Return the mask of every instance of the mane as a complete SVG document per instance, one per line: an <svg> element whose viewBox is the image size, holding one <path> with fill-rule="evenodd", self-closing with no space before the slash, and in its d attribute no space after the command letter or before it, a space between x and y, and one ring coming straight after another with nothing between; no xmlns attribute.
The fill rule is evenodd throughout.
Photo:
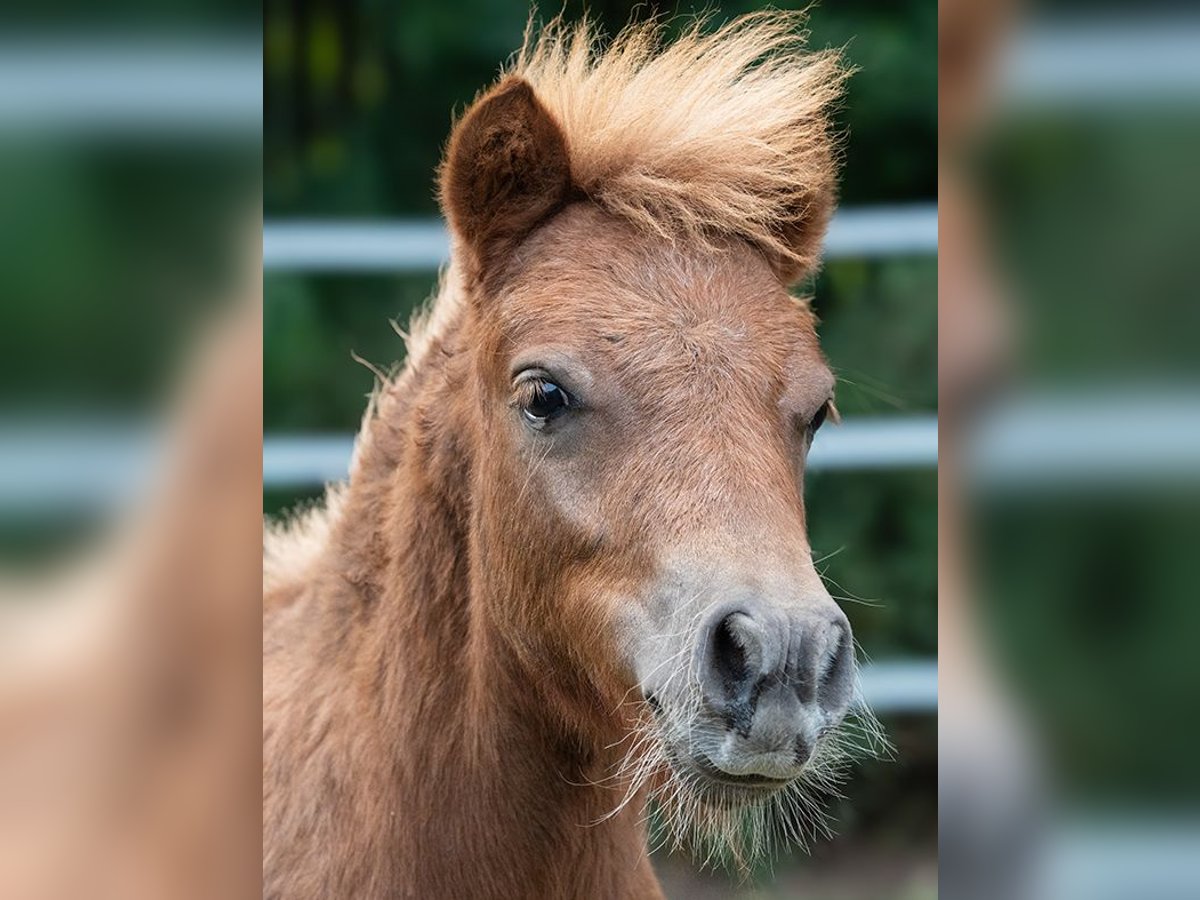
<svg viewBox="0 0 1200 900"><path fill-rule="evenodd" d="M769 11L744 16L707 33L701 17L668 42L667 26L660 21L628 26L604 48L591 22L568 25L556 18L538 32L531 28L508 73L526 79L567 136L573 184L591 201L641 227L665 236L704 240L715 233L738 236L802 268L816 266L820 240L801 246L787 240L790 227L804 219L821 235L836 177L837 162L830 113L849 73L836 50L807 51L802 13Z"/></svg>
<svg viewBox="0 0 1200 900"><path fill-rule="evenodd" d="M334 485L328 488L320 501L302 505L277 521L264 521L263 540L263 595L283 589L306 578L314 567L319 565L327 548L332 524L339 513L344 495L344 486Z"/></svg>

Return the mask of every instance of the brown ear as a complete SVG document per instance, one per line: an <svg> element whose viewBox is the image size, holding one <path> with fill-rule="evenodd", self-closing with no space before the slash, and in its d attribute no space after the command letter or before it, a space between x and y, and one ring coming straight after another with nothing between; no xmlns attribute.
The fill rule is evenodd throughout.
<svg viewBox="0 0 1200 900"><path fill-rule="evenodd" d="M508 77L473 104L452 133L440 177L441 205L455 235L472 253L481 272L494 266L529 232L565 202L571 186L568 149L562 131L537 98L530 84L517 77Z"/></svg>

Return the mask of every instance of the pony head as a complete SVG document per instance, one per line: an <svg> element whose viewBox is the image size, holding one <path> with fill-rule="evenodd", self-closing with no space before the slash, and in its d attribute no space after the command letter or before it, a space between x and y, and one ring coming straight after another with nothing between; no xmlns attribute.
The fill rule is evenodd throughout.
<svg viewBox="0 0 1200 900"><path fill-rule="evenodd" d="M847 74L835 52L805 52L793 16L775 13L745 17L711 33L695 26L667 44L658 25L629 28L601 52L589 26L551 25L529 39L510 70L470 106L453 131L441 173L441 200L453 234L456 315L471 368L464 389L477 416L475 447L470 564L489 620L559 720L583 742L620 746L614 809L648 789L659 802L666 838L701 845L709 855L746 859L779 833L795 839L814 820L813 791L829 788L846 753L845 720L856 704L855 650L849 622L821 583L807 542L802 482L812 436L834 412L834 375L819 349L813 314L786 287L814 270L834 200L836 153L828 113ZM431 352L442 308L414 343L414 353Z"/></svg>

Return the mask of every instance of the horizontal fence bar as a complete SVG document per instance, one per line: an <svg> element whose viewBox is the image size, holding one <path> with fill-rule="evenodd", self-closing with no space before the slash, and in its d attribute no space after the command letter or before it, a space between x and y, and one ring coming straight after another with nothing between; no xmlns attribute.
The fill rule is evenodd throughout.
<svg viewBox="0 0 1200 900"><path fill-rule="evenodd" d="M309 488L345 479L354 446L354 437L349 434L339 435L277 435L264 438L263 449L263 489L280 489L285 490Z"/></svg>
<svg viewBox="0 0 1200 900"><path fill-rule="evenodd" d="M51 423L0 423L0 520L56 519L107 512L134 504L147 488L161 456L161 436L152 428L120 422L81 424ZM931 467L937 464L937 422L934 416L881 419L852 419L837 426L827 425L816 437L809 461L809 470L878 470L902 467ZM346 477L355 439L349 434L266 435L263 442L263 487L268 490L311 491Z"/></svg>
<svg viewBox="0 0 1200 900"><path fill-rule="evenodd" d="M265 221L263 229L263 264L267 271L316 273L323 272L427 272L437 270L449 257L449 238L442 223L435 219L424 220L362 221L323 221L319 220Z"/></svg>
<svg viewBox="0 0 1200 900"><path fill-rule="evenodd" d="M860 679L863 696L868 706L877 714L926 714L936 712L938 699L937 660L897 659L866 664L861 670Z"/></svg>
<svg viewBox="0 0 1200 900"><path fill-rule="evenodd" d="M1177 383L1098 387L1087 392L1048 392L1016 398L990 411L970 434L967 457L976 488L994 492L1087 491L1195 484L1200 477L1200 384Z"/></svg>
<svg viewBox="0 0 1200 900"><path fill-rule="evenodd" d="M114 133L164 132L205 136L235 132L242 137L261 135L263 115L262 47L260 35L187 41L153 35L105 40L85 37L23 40L11 33L0 42L0 127L7 131Z"/></svg>
<svg viewBox="0 0 1200 900"><path fill-rule="evenodd" d="M1200 480L1200 386L1113 388L1091 394L1046 394L1017 399L984 418L967 443L968 472L973 486L1007 495L1024 491L1080 489L1108 492L1130 486L1197 484ZM130 425L19 425L0 422L0 513L85 508L104 504L107 498L122 498L141 483L154 460L154 432ZM933 415L852 418L823 428L814 441L808 468L816 472L936 467L938 460L938 422ZM345 478L353 446L351 434L301 435L269 434L263 442L264 487L281 490L311 489Z"/></svg>
<svg viewBox="0 0 1200 900"><path fill-rule="evenodd" d="M1013 111L1046 106L1101 109L1151 101L1185 101L1193 105L1200 97L1200 15L1158 14L1146 10L1134 16L1051 20L1020 29L1008 46L1001 70L1001 94Z"/></svg>
<svg viewBox="0 0 1200 900"><path fill-rule="evenodd" d="M373 273L434 271L449 259L449 238L440 219L420 220L267 220L263 230L263 262L268 271L315 273ZM937 209L934 203L845 209L835 214L824 245L826 259L936 254L937 248Z"/></svg>
<svg viewBox="0 0 1200 900"><path fill-rule="evenodd" d="M156 435L149 429L115 423L84 425L0 425L0 515L61 515L122 505L142 487L156 460ZM850 419L837 426L827 425L816 437L808 462L809 471L862 470L937 466L937 421L935 416ZM281 435L267 435L263 442L263 486L271 490L310 490L346 478L354 440L351 434Z"/></svg>
<svg viewBox="0 0 1200 900"><path fill-rule="evenodd" d="M260 34L187 40L152 34L104 39L85 35L52 39L10 31L0 44L0 127L64 131L174 131L199 134L236 129L248 135L261 135L263 104L263 54ZM1002 70L1003 94L1015 108L1038 104L1107 105L1165 97L1194 100L1200 96L1200 16L1172 14L1118 18L1065 18L1016 29Z"/></svg>
<svg viewBox="0 0 1200 900"><path fill-rule="evenodd" d="M1062 900L1124 900L1134 897L1156 900L1193 900L1200 895L1200 823L1193 807L1168 809L1164 803L1157 811L1148 810L1091 808L1069 813L1042 830L1034 897Z"/></svg>
<svg viewBox="0 0 1200 900"><path fill-rule="evenodd" d="M889 419L851 419L838 426L826 426L816 437L807 462L809 471L864 469L881 469L937 466L937 420L933 415ZM345 479L353 448L353 437L349 435L272 435L264 440L264 487L272 489L308 488Z"/></svg>
<svg viewBox="0 0 1200 900"><path fill-rule="evenodd" d="M135 503L147 488L148 478L161 454L160 436L147 426L120 422L76 424L50 422L0 423L0 512L10 518L59 518L81 513L110 512Z"/></svg>

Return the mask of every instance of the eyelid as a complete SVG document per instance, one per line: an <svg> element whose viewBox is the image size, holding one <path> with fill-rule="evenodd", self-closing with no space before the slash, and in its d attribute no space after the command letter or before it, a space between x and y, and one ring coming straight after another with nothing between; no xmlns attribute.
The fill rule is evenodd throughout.
<svg viewBox="0 0 1200 900"><path fill-rule="evenodd" d="M513 383L514 387L535 380L553 381L557 383L560 379L553 373L547 369L539 365L534 365L525 367L513 375Z"/></svg>
<svg viewBox="0 0 1200 900"><path fill-rule="evenodd" d="M511 362L510 376L514 381L529 370L539 370L574 393L589 390L593 383L592 373L579 361L578 356L552 347L532 348L517 355Z"/></svg>

